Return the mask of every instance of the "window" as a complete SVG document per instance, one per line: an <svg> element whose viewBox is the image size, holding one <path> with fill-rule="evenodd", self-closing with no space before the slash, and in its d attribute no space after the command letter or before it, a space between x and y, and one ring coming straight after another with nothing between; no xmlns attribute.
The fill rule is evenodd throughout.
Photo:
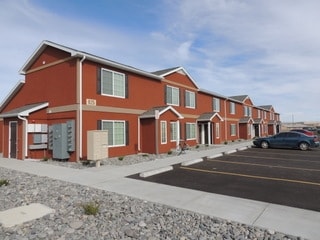
<svg viewBox="0 0 320 240"><path fill-rule="evenodd" d="M186 123L186 139L195 139L196 137L196 133L195 128L196 130L196 124L194 123Z"/></svg>
<svg viewBox="0 0 320 240"><path fill-rule="evenodd" d="M236 136L236 124L231 124L230 127L230 132L231 136Z"/></svg>
<svg viewBox="0 0 320 240"><path fill-rule="evenodd" d="M220 125L221 124L217 123L215 125L215 130L216 138L220 138Z"/></svg>
<svg viewBox="0 0 320 240"><path fill-rule="evenodd" d="M230 114L235 114L235 103L234 102L230 102Z"/></svg>
<svg viewBox="0 0 320 240"><path fill-rule="evenodd" d="M172 141L176 141L178 139L177 130L177 122L170 122L170 140Z"/></svg>
<svg viewBox="0 0 320 240"><path fill-rule="evenodd" d="M179 100L179 88L168 86L166 88L166 103L169 104L178 106L180 101Z"/></svg>
<svg viewBox="0 0 320 240"><path fill-rule="evenodd" d="M261 118L261 110L258 109L258 118Z"/></svg>
<svg viewBox="0 0 320 240"><path fill-rule="evenodd" d="M167 122L165 121L161 121L161 144L163 144L167 143Z"/></svg>
<svg viewBox="0 0 320 240"><path fill-rule="evenodd" d="M101 129L104 130L108 130L108 145L111 146L124 146L126 142L126 138L125 134L126 132L125 121L107 121L103 120L101 125Z"/></svg>
<svg viewBox="0 0 320 240"><path fill-rule="evenodd" d="M101 69L101 94L103 95L107 95L117 97L125 98L126 87L125 80L125 75L122 73L117 72L105 69Z"/></svg>
<svg viewBox="0 0 320 240"><path fill-rule="evenodd" d="M213 111L216 112L220 112L220 99L216 98L213 98Z"/></svg>
<svg viewBox="0 0 320 240"><path fill-rule="evenodd" d="M244 106L244 116L251 117L252 115L252 108L247 106Z"/></svg>
<svg viewBox="0 0 320 240"><path fill-rule="evenodd" d="M190 91L187 91L186 89L185 94L185 106L191 108L195 108L195 93Z"/></svg>

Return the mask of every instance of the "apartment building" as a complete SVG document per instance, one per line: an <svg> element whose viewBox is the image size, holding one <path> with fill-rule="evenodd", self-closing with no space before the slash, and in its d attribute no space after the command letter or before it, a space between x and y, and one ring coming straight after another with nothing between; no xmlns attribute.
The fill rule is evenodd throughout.
<svg viewBox="0 0 320 240"><path fill-rule="evenodd" d="M98 130L107 130L107 149L109 157L122 156L139 153L164 153L176 148L182 139L192 146L199 144L222 144L227 141L270 135L280 131L280 116L271 105L255 106L247 95L229 97L200 88L183 66L152 72L142 70L49 41L43 41L21 68L20 73L25 76L24 80L19 82L2 102L0 108L0 152L5 157L21 159L41 159L45 157L75 161L88 159L88 132Z"/></svg>

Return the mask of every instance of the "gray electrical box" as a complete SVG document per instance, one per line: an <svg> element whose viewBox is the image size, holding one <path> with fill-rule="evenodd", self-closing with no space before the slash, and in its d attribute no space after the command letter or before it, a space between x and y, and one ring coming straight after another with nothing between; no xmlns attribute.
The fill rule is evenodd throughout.
<svg viewBox="0 0 320 240"><path fill-rule="evenodd" d="M59 160L69 159L70 155L71 152L75 151L75 122L74 120L70 120L65 123L54 124L54 125L49 126L48 143L48 149L53 151L52 155L54 160L55 159L61 159Z"/></svg>

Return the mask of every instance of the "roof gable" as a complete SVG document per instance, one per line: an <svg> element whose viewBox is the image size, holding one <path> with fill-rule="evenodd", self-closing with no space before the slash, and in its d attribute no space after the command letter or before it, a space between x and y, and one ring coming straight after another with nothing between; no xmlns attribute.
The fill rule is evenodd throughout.
<svg viewBox="0 0 320 240"><path fill-rule="evenodd" d="M55 43L50 41L44 40L33 53L22 67L19 72L21 74L26 74L27 71L43 52L48 46L61 50L71 55L70 56L70 57L81 58L88 60L117 68L123 70L152 78L155 79L160 80L164 79L162 77L155 74L144 71L127 65L121 64L120 63L91 54L68 47Z"/></svg>
<svg viewBox="0 0 320 240"><path fill-rule="evenodd" d="M201 114L197 120L198 121L212 121L212 119L214 119L216 117L220 119L220 121L223 121L223 118L216 112L209 112Z"/></svg>
<svg viewBox="0 0 320 240"><path fill-rule="evenodd" d="M184 117L177 111L171 106L161 106L159 107L155 107L147 111L140 115L140 118L156 118L160 116L167 111L172 111L179 119L183 119Z"/></svg>
<svg viewBox="0 0 320 240"><path fill-rule="evenodd" d="M182 67L177 67L173 68L170 68L162 70L160 70L152 73L161 76L163 78L164 78L176 73L179 74L186 76L191 83L198 89L199 89L198 85L196 83L189 73Z"/></svg>

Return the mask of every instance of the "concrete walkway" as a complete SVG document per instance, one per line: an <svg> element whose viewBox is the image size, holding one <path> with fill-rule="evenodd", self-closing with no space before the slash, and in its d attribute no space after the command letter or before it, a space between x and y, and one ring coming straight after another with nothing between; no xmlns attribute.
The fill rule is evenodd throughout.
<svg viewBox="0 0 320 240"><path fill-rule="evenodd" d="M69 168L47 164L42 164L31 161L23 161L10 159L0 158L0 167L11 169L79 184L108 191L126 195L144 200L163 204L177 208L184 209L216 217L277 231L304 238L317 240L320 239L320 212L300 209L273 204L233 197L170 186L127 178L125 176L161 168L180 163L205 157L213 157L223 153L229 153L243 150L252 145L252 142L241 142L201 151L187 151L187 153L182 155L132 165L120 166L103 166L99 168L77 169Z"/></svg>

